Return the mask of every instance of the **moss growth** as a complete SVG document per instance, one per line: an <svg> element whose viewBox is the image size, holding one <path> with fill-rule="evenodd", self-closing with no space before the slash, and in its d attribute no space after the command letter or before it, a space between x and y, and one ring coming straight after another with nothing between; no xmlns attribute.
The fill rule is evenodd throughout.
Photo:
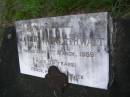
<svg viewBox="0 0 130 97"><path fill-rule="evenodd" d="M17 20L26 19L42 17L47 16L63 15L68 14L75 13L88 12L105 11L110 11L114 17L120 17L125 14L126 15L128 15L128 13L130 10L130 6L128 0L93 0L2 0L0 2L1 10L2 8L1 15L2 24L5 23L11 23Z"/></svg>

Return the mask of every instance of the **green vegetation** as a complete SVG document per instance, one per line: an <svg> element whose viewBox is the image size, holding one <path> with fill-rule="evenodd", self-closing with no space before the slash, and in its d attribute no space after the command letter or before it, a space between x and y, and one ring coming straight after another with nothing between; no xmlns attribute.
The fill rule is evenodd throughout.
<svg viewBox="0 0 130 97"><path fill-rule="evenodd" d="M12 24L14 21L24 19L36 18L50 16L64 15L69 14L85 13L90 12L106 11L110 11L114 17L125 17L130 16L130 6L128 0L1 0L0 3L0 17L1 25L5 25Z"/></svg>

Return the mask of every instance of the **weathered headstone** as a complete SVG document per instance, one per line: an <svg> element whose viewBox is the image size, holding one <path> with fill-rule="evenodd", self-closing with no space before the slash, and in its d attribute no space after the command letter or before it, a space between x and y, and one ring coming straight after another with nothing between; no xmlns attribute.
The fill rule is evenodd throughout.
<svg viewBox="0 0 130 97"><path fill-rule="evenodd" d="M19 60L21 73L35 76L42 77L44 78L47 73L49 67L53 65L57 66L60 70L68 76L69 82L70 83L76 84L93 87L105 89L107 89L108 84L109 80L109 43L110 45L109 37L110 25L109 27L110 22L110 18L108 13L106 12L102 12L104 13L92 13L88 14L72 15L66 16L52 17L36 19L17 21L16 24L16 29L18 42L18 46Z"/></svg>

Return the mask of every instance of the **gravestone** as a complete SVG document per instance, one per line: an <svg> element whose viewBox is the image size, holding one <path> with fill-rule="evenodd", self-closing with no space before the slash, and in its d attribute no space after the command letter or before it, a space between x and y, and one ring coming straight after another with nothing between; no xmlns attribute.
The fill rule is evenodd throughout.
<svg viewBox="0 0 130 97"><path fill-rule="evenodd" d="M48 87L45 79L38 77L31 76L23 74L19 74L19 68L17 54L18 54L17 50L15 32L15 27L12 28L8 27L10 28L5 28L4 37L0 50L1 52L1 61L0 66L1 64L0 73L0 97L55 97L53 93L50 93L50 89ZM111 87L108 88L108 90L106 90L84 86L72 84L69 84L69 85L66 89L62 97L129 97L130 91L130 83L129 85L130 80L129 63L130 63L129 59L130 55L130 47L129 43L130 31L130 21L129 19L123 20L125 19L114 20L114 26L115 24L117 25L115 31L114 30L112 41L113 39L113 46L112 59L114 66L114 72L115 74L114 81Z"/></svg>
<svg viewBox="0 0 130 97"><path fill-rule="evenodd" d="M101 13L94 13L75 15L52 17L50 17L37 19L25 20L17 21L16 24L16 31L17 35L18 43L17 42L18 48L19 59L20 69L21 73L25 74L44 78L47 73L49 67L53 65L59 67L60 71L64 73L68 76L69 82L75 84L103 89L107 89L108 88L109 78L109 71L110 57L109 47L111 42L110 41L111 25L110 27L111 22L111 18L107 12L103 12Z"/></svg>

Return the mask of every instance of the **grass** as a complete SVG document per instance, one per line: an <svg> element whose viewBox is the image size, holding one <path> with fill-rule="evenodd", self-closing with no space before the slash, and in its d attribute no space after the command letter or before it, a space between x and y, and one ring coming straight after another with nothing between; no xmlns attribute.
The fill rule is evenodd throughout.
<svg viewBox="0 0 130 97"><path fill-rule="evenodd" d="M47 16L53 16L69 14L75 13L79 13L83 12L85 13L89 12L106 11L110 11L114 17L121 17L122 14L124 14L124 12L128 14L130 10L130 5L128 5L128 0L93 0L1 0L0 2L0 6L2 10L0 13L1 13L1 20L3 21L2 24L11 23L17 20L26 19L42 17ZM126 10L127 7L127 12Z"/></svg>
<svg viewBox="0 0 130 97"><path fill-rule="evenodd" d="M0 10L1 22L2 20L1 24L5 24L12 23L17 20L26 19L42 17L47 16L52 16L63 15L75 13L79 13L83 12L85 13L89 12L106 11L110 11L114 17L122 17L122 15L129 15L130 7L128 0L1 0L0 2L0 6L2 10L1 12Z"/></svg>
<svg viewBox="0 0 130 97"><path fill-rule="evenodd" d="M128 0L115 0L117 1L113 4L112 9L111 11L113 16L116 17L127 18L128 17L129 19L130 15L130 1Z"/></svg>

